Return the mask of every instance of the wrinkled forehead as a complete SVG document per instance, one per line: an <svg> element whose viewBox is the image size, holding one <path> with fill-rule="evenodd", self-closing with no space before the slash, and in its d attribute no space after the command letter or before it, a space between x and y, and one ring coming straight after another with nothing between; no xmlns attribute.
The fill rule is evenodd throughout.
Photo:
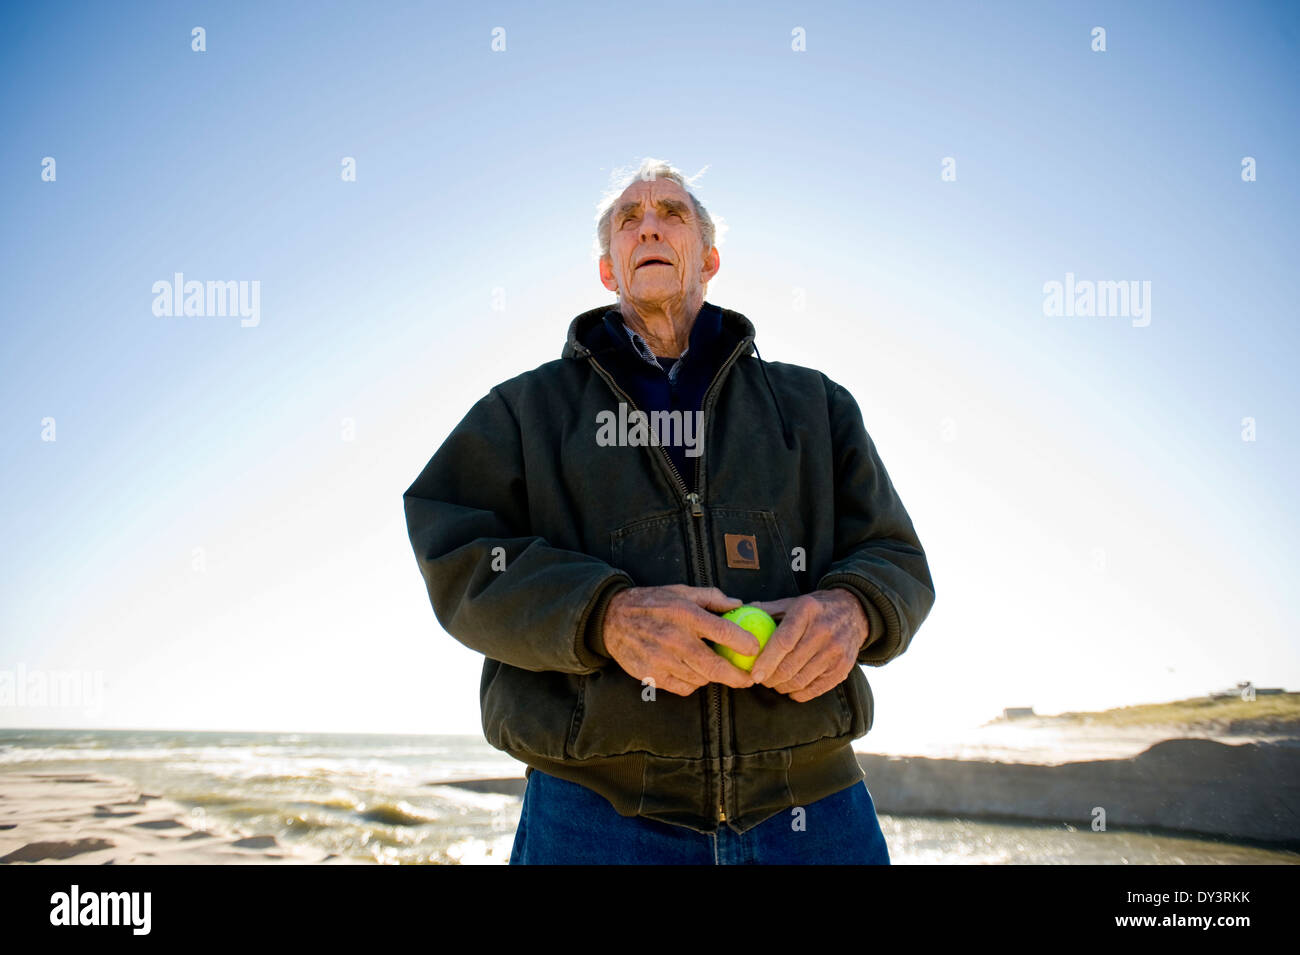
<svg viewBox="0 0 1300 955"><path fill-rule="evenodd" d="M687 194L681 186L671 180L662 179L638 180L627 187L613 205L616 210L630 203L657 202L664 199L673 199L683 202L689 202Z"/></svg>

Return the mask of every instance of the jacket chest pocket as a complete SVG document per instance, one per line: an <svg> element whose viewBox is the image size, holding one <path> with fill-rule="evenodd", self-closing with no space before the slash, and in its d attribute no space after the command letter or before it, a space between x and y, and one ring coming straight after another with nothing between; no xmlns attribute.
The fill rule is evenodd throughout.
<svg viewBox="0 0 1300 955"><path fill-rule="evenodd" d="M792 568L793 556L780 530L776 515L771 509L709 508L711 528L710 535L717 586L725 594L750 602L775 600L799 595L800 590Z"/></svg>

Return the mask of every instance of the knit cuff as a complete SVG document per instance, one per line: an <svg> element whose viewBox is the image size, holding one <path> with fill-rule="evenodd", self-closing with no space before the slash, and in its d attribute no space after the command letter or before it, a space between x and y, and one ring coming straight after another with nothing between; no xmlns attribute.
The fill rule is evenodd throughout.
<svg viewBox="0 0 1300 955"><path fill-rule="evenodd" d="M625 580L619 579L604 590L600 596L588 619L584 641L587 647L594 653L605 659L612 659L606 648L604 641L604 617L610 601L616 594L633 586Z"/></svg>
<svg viewBox="0 0 1300 955"><path fill-rule="evenodd" d="M856 597L863 608L868 624L868 634L862 646L858 648L857 663L862 664L867 663L866 657L868 649L878 642L885 634L885 625L884 618L866 595L855 587L846 583L832 584L829 589L843 589L851 593Z"/></svg>

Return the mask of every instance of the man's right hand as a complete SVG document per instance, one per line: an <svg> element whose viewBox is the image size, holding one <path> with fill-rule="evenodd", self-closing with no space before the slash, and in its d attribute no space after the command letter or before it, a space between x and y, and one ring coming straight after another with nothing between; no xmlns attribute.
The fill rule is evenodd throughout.
<svg viewBox="0 0 1300 955"><path fill-rule="evenodd" d="M725 596L719 589L676 585L632 588L620 591L610 601L605 611L603 637L607 653L630 675L640 681L652 680L654 685L684 697L712 681L736 688L746 688L754 685L751 676L715 652L704 640L722 644L743 655L755 655L761 650L755 636L717 615L744 605L740 599Z"/></svg>

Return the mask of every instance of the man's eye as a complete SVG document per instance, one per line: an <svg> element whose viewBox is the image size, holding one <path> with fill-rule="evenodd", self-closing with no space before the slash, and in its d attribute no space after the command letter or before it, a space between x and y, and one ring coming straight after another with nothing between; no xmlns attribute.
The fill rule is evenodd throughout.
<svg viewBox="0 0 1300 955"><path fill-rule="evenodd" d="M683 217L680 212L678 212L674 210L669 214L677 216L680 219L684 218Z"/></svg>

